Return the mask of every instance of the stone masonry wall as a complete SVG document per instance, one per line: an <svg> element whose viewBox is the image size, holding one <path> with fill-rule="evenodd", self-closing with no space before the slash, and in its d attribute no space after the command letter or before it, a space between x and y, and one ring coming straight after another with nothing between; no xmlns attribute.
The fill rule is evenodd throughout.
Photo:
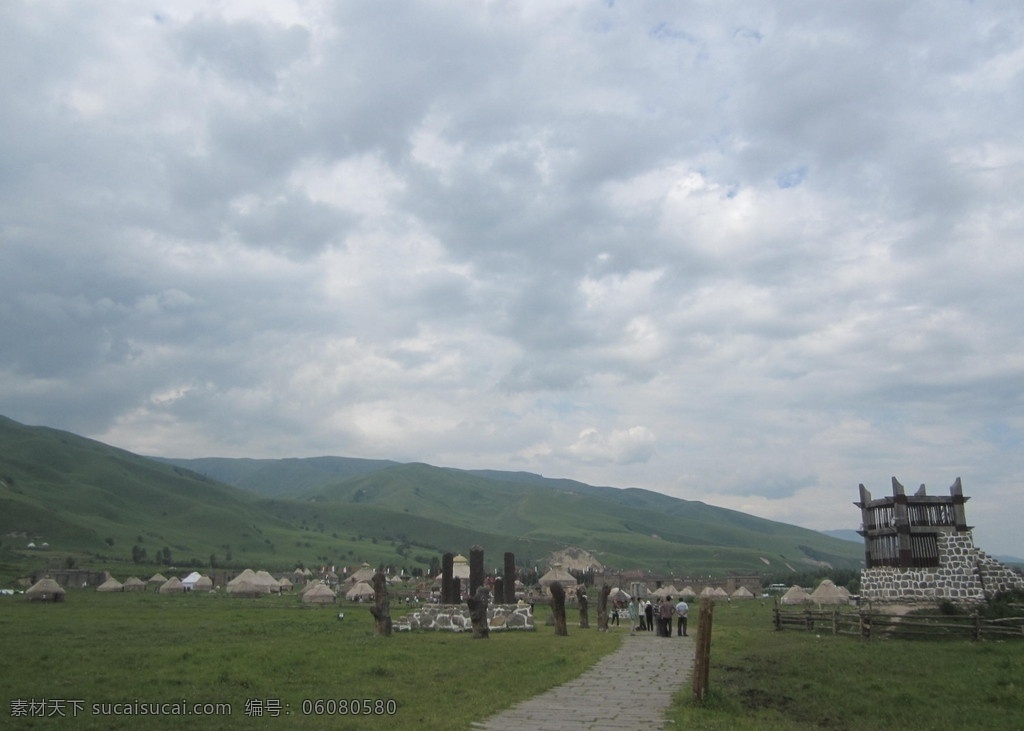
<svg viewBox="0 0 1024 731"><path fill-rule="evenodd" d="M948 600L960 603L985 601L986 595L1014 588L1024 589L1024 578L975 547L971 532L961 533L939 533L937 537L939 565L935 567L917 568L875 567L861 571L861 596L872 601L933 601Z"/></svg>
<svg viewBox="0 0 1024 731"><path fill-rule="evenodd" d="M433 630L459 632L473 630L468 607L461 605L426 605L394 621L394 630ZM529 605L490 605L487 610L488 624L490 632L509 630L534 630L533 614Z"/></svg>

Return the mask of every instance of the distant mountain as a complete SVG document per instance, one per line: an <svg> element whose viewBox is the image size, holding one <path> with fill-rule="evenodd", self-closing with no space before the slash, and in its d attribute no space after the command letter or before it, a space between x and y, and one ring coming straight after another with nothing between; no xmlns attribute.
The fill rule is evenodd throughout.
<svg viewBox="0 0 1024 731"><path fill-rule="evenodd" d="M286 520L350 525L360 509L382 510L376 532L392 540L407 540L422 535L422 528L410 524L425 520L451 531L470 531L482 545L505 544L519 556L539 558L558 547L579 546L595 553L604 564L619 567L651 567L661 571L802 570L817 562L850 569L861 565L861 548L812 531L693 501L682 500L643 489L594 486L572 480L547 478L532 473L489 470L461 470L421 464L378 463L376 470L369 461L335 457L315 459L331 461L338 473L352 471L352 476L337 479L323 471L321 485L310 485L311 470L305 459L283 460L270 472L281 483L259 487L264 494L289 495L300 500L276 501L267 508ZM175 465L201 471L202 465L196 460L169 460ZM240 479L232 483L243 488L248 480Z"/></svg>
<svg viewBox="0 0 1024 731"><path fill-rule="evenodd" d="M832 530L822 531L823 534L842 540L856 543L862 546L864 545L864 539L856 530L848 529L838 529L836 530Z"/></svg>
<svg viewBox="0 0 1024 731"><path fill-rule="evenodd" d="M444 468L423 464L335 457L272 460L211 458L194 460L143 457L59 430L26 426L0 416L0 547L18 561L73 559L94 563L129 562L143 550L149 560L166 549L178 563L210 563L288 568L296 564L384 563L409 569L424 568L446 551L467 552L470 546L483 545L489 563L499 564L502 552L514 551L521 564L541 564L552 551L572 546L584 547L610 568L640 568L680 574L802 571L821 562L840 568L857 568L862 557L861 547L812 531L646 490L595 486L528 473ZM27 549L28 542L49 544L49 553Z"/></svg>

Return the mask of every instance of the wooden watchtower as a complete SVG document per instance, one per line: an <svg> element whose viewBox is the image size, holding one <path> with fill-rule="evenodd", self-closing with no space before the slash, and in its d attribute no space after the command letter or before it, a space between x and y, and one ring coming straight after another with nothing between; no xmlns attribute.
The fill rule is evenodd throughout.
<svg viewBox="0 0 1024 731"><path fill-rule="evenodd" d="M874 499L863 484L859 485L860 501L855 503L862 511L862 526L858 532L865 538L865 568L887 566L905 568L921 568L939 565L938 537L940 533L970 533L972 527L966 524L965 503L968 498L964 497L960 477L951 485L949 497L927 495L923 483L914 495L907 495L904 486L893 476L892 481L893 496Z"/></svg>

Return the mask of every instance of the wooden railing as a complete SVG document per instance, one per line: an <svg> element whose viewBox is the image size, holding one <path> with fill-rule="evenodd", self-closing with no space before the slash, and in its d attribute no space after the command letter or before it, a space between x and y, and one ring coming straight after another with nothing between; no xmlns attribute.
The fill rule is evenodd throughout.
<svg viewBox="0 0 1024 731"><path fill-rule="evenodd" d="M776 607L773 611L773 622L776 630L793 629L838 635L851 635L869 639L881 637L962 637L974 640L991 639L1024 638L1024 617L1013 617L997 619L984 619L976 612L969 614L921 614L895 615L868 608L801 609Z"/></svg>

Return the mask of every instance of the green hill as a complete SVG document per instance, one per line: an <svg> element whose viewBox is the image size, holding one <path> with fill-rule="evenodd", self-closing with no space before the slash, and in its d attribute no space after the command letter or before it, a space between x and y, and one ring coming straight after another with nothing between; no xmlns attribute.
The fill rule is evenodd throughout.
<svg viewBox="0 0 1024 731"><path fill-rule="evenodd" d="M522 565L540 564L554 550L570 546L585 548L611 568L642 568L661 573L720 575L728 571L805 571L815 561L853 569L861 560L861 547L813 531L644 490L594 486L517 472L455 470L427 465L333 457L273 460L207 458L196 460L146 458L59 430L26 426L0 416L0 565L22 565L68 561L111 569L124 564L289 568L296 565L383 563L410 570L425 569L445 551L466 552L471 545L481 545L495 565L503 551L514 551Z"/></svg>

